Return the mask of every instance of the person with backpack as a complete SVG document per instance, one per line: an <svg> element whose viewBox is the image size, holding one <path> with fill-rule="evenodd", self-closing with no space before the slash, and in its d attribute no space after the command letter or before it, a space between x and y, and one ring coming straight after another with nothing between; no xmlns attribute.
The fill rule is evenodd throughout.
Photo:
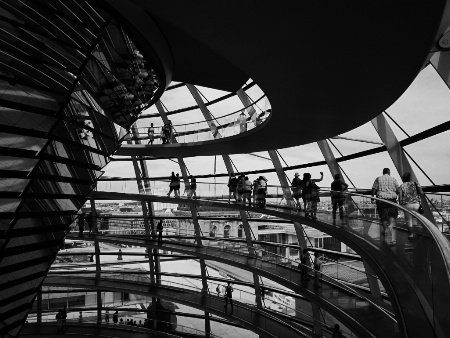
<svg viewBox="0 0 450 338"><path fill-rule="evenodd" d="M340 174L334 174L334 180L331 184L331 193L332 207L333 225L337 224L336 223L336 212L339 207L339 212L341 224L342 225L344 224L343 205L344 205L345 197L344 191L348 189L348 184L342 181Z"/></svg>
<svg viewBox="0 0 450 338"><path fill-rule="evenodd" d="M224 299L225 299L224 311L227 312L227 307L229 301L231 306L231 311L230 316L233 312L233 308L232 293L234 291L229 281L228 280L228 284L225 289L225 295Z"/></svg>
<svg viewBox="0 0 450 338"><path fill-rule="evenodd" d="M305 217L311 217L313 220L317 219L316 215L317 211L317 204L320 200L319 195L319 188L315 182L321 182L323 179L323 172L320 172L322 178L318 179L312 179L309 173L304 174L303 186L303 190L307 204L306 206Z"/></svg>
<svg viewBox="0 0 450 338"><path fill-rule="evenodd" d="M247 176L245 176L244 181L243 201L243 203L244 207L246 204L246 200L248 200L248 205L251 206L252 187L253 185L252 183Z"/></svg>

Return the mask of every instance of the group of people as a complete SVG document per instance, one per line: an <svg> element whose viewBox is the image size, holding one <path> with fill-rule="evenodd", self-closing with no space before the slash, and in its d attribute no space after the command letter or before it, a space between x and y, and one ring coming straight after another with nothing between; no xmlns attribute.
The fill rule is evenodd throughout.
<svg viewBox="0 0 450 338"><path fill-rule="evenodd" d="M252 182L247 176L243 173L236 177L234 173L231 173L229 178L228 185L229 191L228 202L230 203L232 196L237 203L241 203L245 206L247 201L249 206L253 205L263 208L266 206L267 187L267 180L264 176L260 176Z"/></svg>
<svg viewBox="0 0 450 338"><path fill-rule="evenodd" d="M64 305L63 309L58 310L58 313L56 314L57 328L57 333L62 333L66 331L67 327L66 319L67 317L67 305Z"/></svg>
<svg viewBox="0 0 450 338"><path fill-rule="evenodd" d="M315 252L313 261L312 262L311 257L307 249L303 249L300 254L300 263L298 267L301 272L301 283L306 284L310 280L308 277L308 270L311 269L311 264L315 265L314 266L314 286L319 289L321 286L319 282L321 278L322 262L319 256L318 252Z"/></svg>
<svg viewBox="0 0 450 338"><path fill-rule="evenodd" d="M79 232L78 237L84 237L83 233L84 233L85 224L87 223L87 224L89 228L89 237L94 233L93 230L94 223L93 220L94 217L93 217L92 213L86 213L88 214L82 213L81 212L78 216L78 228Z"/></svg>
<svg viewBox="0 0 450 338"><path fill-rule="evenodd" d="M318 179L313 179L310 173L303 173L303 179L299 179L299 173L295 173L294 178L292 181L291 186L292 195L297 205L298 210L301 211L302 210L300 200L301 197L303 202L303 207L305 211L305 217L311 217L312 219L316 219L317 208L317 204L320 200L319 195L319 188L316 183L323 181L323 172L320 172L322 178Z"/></svg>
<svg viewBox="0 0 450 338"><path fill-rule="evenodd" d="M412 176L410 172L404 172L401 178L403 183L399 185L394 177L390 177L390 168L383 168L383 175L376 178L372 187L372 197L376 196L380 200L376 200L377 210L381 220L380 234L381 240L386 240L386 235L390 233L391 242L394 242L396 238L394 229L395 221L398 216L398 209L395 205L398 197L398 201L401 206L408 210L417 212L424 212L421 209L421 197L423 193L422 189L418 183L412 180ZM405 221L410 232L409 239L414 238L413 216L405 211ZM383 202L382 200L388 201L388 203Z"/></svg>
<svg viewBox="0 0 450 338"><path fill-rule="evenodd" d="M231 312L230 315L232 315L233 311L233 305L232 294L234 290L232 286L230 281L228 281L226 286L222 287L223 289L222 291L220 285L217 285L216 290L218 296L220 297L222 292L223 292L223 295L225 303L224 307L224 311L227 312L228 303L230 303L231 308Z"/></svg>
<svg viewBox="0 0 450 338"><path fill-rule="evenodd" d="M181 179L179 174L177 172L176 176L173 171L171 175L169 178L170 183L169 184L169 191L167 195L169 198L173 190L175 197L179 198L180 196ZM186 188L185 191L187 194L188 198L196 198L197 196L196 192L197 188L197 184L196 179L193 175L189 175L189 184Z"/></svg>
<svg viewBox="0 0 450 338"><path fill-rule="evenodd" d="M162 143L163 144L167 144L172 143L173 129L172 123L173 122L169 121L161 128L160 136ZM147 130L148 140L148 144L154 145L153 144L153 143L155 139L155 131L153 123L151 123L150 128L149 126Z"/></svg>

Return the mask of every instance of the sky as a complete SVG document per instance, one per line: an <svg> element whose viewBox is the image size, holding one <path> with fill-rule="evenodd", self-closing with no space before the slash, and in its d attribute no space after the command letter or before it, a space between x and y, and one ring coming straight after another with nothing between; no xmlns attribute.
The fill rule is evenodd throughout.
<svg viewBox="0 0 450 338"><path fill-rule="evenodd" d="M426 66L404 93L386 112L411 136L450 120L450 90L431 65ZM409 145L405 149L436 184L449 184L450 153L449 148L450 132L445 132L415 144ZM393 176L400 182L400 178L387 152L340 163L341 167L357 188L370 188L375 178L380 175L384 167L390 167ZM279 153L289 166L324 160L316 142L291 148L279 149ZM171 111L184 107L197 105L186 86L165 92L160 101ZM230 156L237 168L241 172L258 169L273 168L271 161L247 154ZM194 175L210 174L214 172L214 156L185 158L186 165L190 173ZM171 172L180 173L178 164L168 160L147 161L149 177L169 177ZM363 125L339 136L375 142L382 142L370 121ZM333 143L344 156L357 152L377 147L380 145L339 139L332 139ZM213 116L218 117L243 109L243 105L235 95L234 97L208 107ZM105 176L134 177L132 162L113 162L104 167ZM199 109L170 116L173 125L202 121L203 117ZM103 190L127 192L137 192L136 182L115 182L113 183L99 183L98 189ZM324 179L320 185L328 188L332 180L331 174L326 165L297 171L301 174L309 171L314 178L319 177L319 172L324 172ZM223 96L227 92L201 87L197 87L208 101ZM138 120L138 127L147 127L152 122L157 126L162 126L161 118L152 118ZM255 85L246 93L255 101L265 94ZM431 183L412 162L411 163L421 185L431 185ZM225 173L226 171L221 155L216 157L216 173ZM392 129L400 141L408 136L389 120ZM280 185L275 173L265 175L271 185ZM157 112L155 107L151 107L142 114L152 114ZM267 151L254 154L267 158L269 157ZM286 171L287 176L292 179L296 171ZM226 178L217 178L215 182L226 183ZM264 99L258 103L259 108L264 109ZM193 126L205 128L205 122ZM332 146L335 157L341 156ZM212 183L214 179L201 179ZM157 187L165 188L165 184ZM251 181L257 177L250 177ZM276 114L275 108L272 114Z"/></svg>

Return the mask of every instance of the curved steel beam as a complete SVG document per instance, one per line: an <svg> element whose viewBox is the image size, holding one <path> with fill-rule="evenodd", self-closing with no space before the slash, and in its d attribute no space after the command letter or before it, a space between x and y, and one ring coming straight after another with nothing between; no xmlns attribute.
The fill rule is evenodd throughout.
<svg viewBox="0 0 450 338"><path fill-rule="evenodd" d="M264 337L278 337L282 336L287 337L299 336L307 337L311 336L311 332L305 328L300 331L297 326L295 328L287 323L264 311L239 302L235 302L235 308L232 315L228 315L224 310L223 297L219 297L202 292L198 292L190 290L127 280L99 278L73 277L59 277L49 276L45 279L44 284L50 286L79 287L88 288L118 292L125 291L130 293L148 296L149 295L166 299L209 312L239 323L244 327Z"/></svg>

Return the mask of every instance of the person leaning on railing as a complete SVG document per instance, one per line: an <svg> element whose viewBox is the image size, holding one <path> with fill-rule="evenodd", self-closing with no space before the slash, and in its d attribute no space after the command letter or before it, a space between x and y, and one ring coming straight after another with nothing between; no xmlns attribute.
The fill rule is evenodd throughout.
<svg viewBox="0 0 450 338"><path fill-rule="evenodd" d="M376 197L393 203L397 203L397 195L399 190L399 186L395 178L391 177L389 168L383 168L383 175L376 178L373 185L371 195ZM376 201L377 210L380 216L381 221L380 234L380 240L386 240L386 229L391 233L391 241L395 241L395 233L393 227L396 221L398 214L398 208L391 204L381 202L383 201Z"/></svg>

